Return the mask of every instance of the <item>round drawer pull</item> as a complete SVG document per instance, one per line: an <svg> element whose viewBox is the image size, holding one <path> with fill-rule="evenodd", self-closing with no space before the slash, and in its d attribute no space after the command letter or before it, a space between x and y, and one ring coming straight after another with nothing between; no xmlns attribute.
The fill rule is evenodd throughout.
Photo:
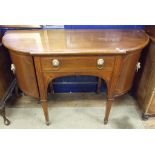
<svg viewBox="0 0 155 155"><path fill-rule="evenodd" d="M101 58L97 60L97 67L98 69L102 69L104 64L104 59Z"/></svg>
<svg viewBox="0 0 155 155"><path fill-rule="evenodd" d="M59 67L60 63L58 59L53 59L52 62L53 67Z"/></svg>

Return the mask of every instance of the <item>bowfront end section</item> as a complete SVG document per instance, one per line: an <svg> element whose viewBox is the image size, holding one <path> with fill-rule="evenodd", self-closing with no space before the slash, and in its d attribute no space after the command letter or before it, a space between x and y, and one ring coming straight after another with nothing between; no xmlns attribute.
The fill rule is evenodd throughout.
<svg viewBox="0 0 155 155"><path fill-rule="evenodd" d="M29 95L36 98L39 98L39 94L37 82L35 70L34 66L33 57L27 54L21 54L17 52L11 50L9 51L12 61L12 70L14 73L16 77L19 88L27 95Z"/></svg>

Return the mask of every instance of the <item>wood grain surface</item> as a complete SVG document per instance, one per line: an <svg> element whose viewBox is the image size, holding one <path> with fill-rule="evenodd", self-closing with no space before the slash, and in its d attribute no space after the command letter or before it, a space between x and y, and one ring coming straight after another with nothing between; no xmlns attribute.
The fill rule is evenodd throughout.
<svg viewBox="0 0 155 155"><path fill-rule="evenodd" d="M8 48L19 52L36 55L37 54L47 55L56 54L76 54L80 55L85 54L120 54L133 51L142 48L148 43L149 39L145 33L141 30L19 30L15 31L8 31L3 38L3 44Z"/></svg>
<svg viewBox="0 0 155 155"><path fill-rule="evenodd" d="M16 76L20 87L23 91L29 95L37 97L41 100L43 110L45 116L46 124L49 124L48 110L46 102L47 101L48 91L49 84L56 78L59 77L75 75L87 75L96 76L101 78L105 81L107 88L107 101L105 114L104 121L105 125L107 123L113 101L115 97L123 94L127 92L131 88L133 80L136 70L136 66L143 48L147 45L149 38L144 31L138 30L28 30L22 31L9 31L4 35L3 39L3 43L9 50L12 60L16 67ZM58 66L54 66L53 62L55 59L57 63L58 61ZM101 65L98 64L99 58L104 63Z"/></svg>

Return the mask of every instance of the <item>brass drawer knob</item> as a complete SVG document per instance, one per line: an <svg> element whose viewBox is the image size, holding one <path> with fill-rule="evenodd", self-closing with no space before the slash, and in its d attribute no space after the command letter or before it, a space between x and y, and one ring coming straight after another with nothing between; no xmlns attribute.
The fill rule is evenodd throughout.
<svg viewBox="0 0 155 155"><path fill-rule="evenodd" d="M102 69L104 65L104 59L101 58L97 60L97 67L98 69Z"/></svg>
<svg viewBox="0 0 155 155"><path fill-rule="evenodd" d="M52 62L53 67L59 67L60 63L58 59L53 59Z"/></svg>

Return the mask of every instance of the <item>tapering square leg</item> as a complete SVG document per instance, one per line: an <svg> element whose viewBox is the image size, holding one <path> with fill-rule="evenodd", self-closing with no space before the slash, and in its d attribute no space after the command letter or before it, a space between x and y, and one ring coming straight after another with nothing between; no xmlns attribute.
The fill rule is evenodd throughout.
<svg viewBox="0 0 155 155"><path fill-rule="evenodd" d="M48 109L46 101L41 101L42 108L44 113L46 124L47 125L51 124L49 122L49 120Z"/></svg>
<svg viewBox="0 0 155 155"><path fill-rule="evenodd" d="M106 108L105 116L104 120L104 124L107 124L108 122L108 120L110 112L112 105L114 99L107 99Z"/></svg>

